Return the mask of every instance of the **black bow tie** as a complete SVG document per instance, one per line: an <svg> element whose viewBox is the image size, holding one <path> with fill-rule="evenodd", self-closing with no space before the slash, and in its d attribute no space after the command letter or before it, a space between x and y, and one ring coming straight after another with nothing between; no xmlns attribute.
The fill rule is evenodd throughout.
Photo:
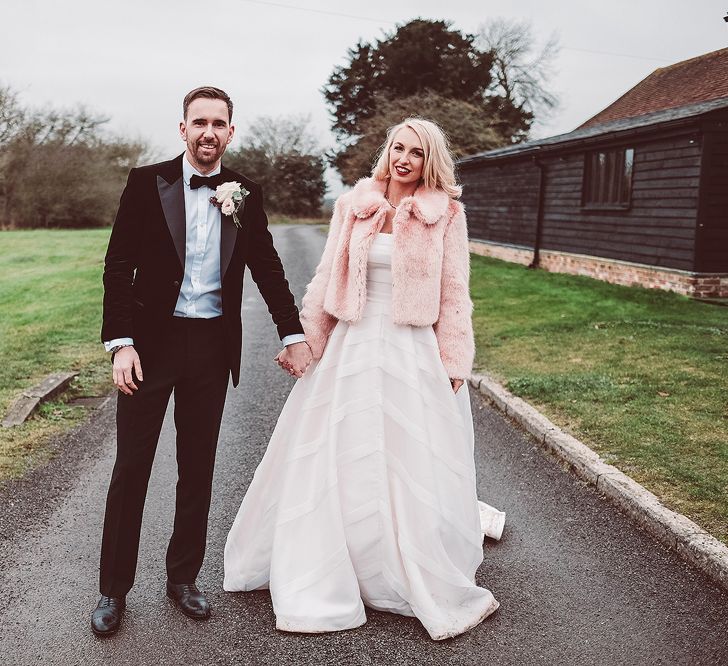
<svg viewBox="0 0 728 666"><path fill-rule="evenodd" d="M203 186L206 186L214 190L224 182L221 173L213 176L200 176L195 174L190 177L190 189L196 189Z"/></svg>

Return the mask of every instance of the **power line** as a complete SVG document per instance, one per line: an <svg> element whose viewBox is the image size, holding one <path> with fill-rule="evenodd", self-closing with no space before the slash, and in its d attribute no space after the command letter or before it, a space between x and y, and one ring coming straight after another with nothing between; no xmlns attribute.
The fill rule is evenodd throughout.
<svg viewBox="0 0 728 666"><path fill-rule="evenodd" d="M388 20L362 16L330 11L297 6L293 5L275 2L271 2L262 0L241 0L239 1L260 5L291 9L312 13L335 16L366 21L396 25L396 22Z"/></svg>
<svg viewBox="0 0 728 666"><path fill-rule="evenodd" d="M634 55L621 53L599 51L586 49L575 48L573 47L561 46L560 49L595 54L631 58L635 59L648 60L671 63L675 61L667 59L656 57Z"/></svg>
<svg viewBox="0 0 728 666"><path fill-rule="evenodd" d="M396 22L388 20L325 10L316 9L266 0L239 0L242 2L267 6L290 9L306 12L366 21L382 24L396 25ZM593 54L644 60L673 63L673 61L668 59L663 58L593 50L576 48L561 45L560 49Z"/></svg>

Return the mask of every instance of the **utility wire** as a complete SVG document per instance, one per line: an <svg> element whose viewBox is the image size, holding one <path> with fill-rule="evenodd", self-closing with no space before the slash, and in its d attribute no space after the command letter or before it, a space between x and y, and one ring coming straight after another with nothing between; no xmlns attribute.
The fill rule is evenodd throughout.
<svg viewBox="0 0 728 666"><path fill-rule="evenodd" d="M267 6L290 9L312 13L341 17L372 22L382 24L397 25L394 21L344 13L310 8L266 0L239 0L242 2ZM664 58L618 53L576 48L561 45L561 49L593 54L653 61L671 63L674 61Z"/></svg>
<svg viewBox="0 0 728 666"><path fill-rule="evenodd" d="M561 46L560 49L594 54L637 59L644 60L649 60L661 62L672 63L675 61L663 58L655 57L643 56L620 53L599 51L587 49L583 49L565 46Z"/></svg>
<svg viewBox="0 0 728 666"><path fill-rule="evenodd" d="M396 22L388 20L349 14L316 9L287 4L262 0L241 0L239 1L255 4L291 9L313 13L335 16L354 19L387 24L396 25Z"/></svg>

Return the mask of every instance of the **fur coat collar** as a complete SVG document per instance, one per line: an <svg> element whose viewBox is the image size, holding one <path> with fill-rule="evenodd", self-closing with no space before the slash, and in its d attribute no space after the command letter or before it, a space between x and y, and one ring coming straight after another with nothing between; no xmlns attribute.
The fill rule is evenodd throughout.
<svg viewBox="0 0 728 666"><path fill-rule="evenodd" d="M430 189L420 186L413 195L405 198L400 203L397 209L409 213L424 224L430 225L434 224L444 216L451 201L447 194L441 190ZM384 197L387 185L387 181L379 181L372 178L364 178L357 182L350 194L351 208L356 217L362 219L370 218L384 205L388 205Z"/></svg>

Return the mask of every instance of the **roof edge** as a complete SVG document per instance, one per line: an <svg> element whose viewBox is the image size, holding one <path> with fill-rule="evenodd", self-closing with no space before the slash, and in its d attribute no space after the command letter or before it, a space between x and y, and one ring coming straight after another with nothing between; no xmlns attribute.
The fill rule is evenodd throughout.
<svg viewBox="0 0 728 666"><path fill-rule="evenodd" d="M581 127L570 132L478 153L460 158L457 162L458 166L464 166L488 160L503 159L511 157L524 157L538 153L554 150L569 144L590 141L597 141L608 135L615 135L637 130L649 130L684 124L715 111L728 108L728 96L713 100L687 105L673 109L657 111L635 117L617 120L585 128Z"/></svg>

